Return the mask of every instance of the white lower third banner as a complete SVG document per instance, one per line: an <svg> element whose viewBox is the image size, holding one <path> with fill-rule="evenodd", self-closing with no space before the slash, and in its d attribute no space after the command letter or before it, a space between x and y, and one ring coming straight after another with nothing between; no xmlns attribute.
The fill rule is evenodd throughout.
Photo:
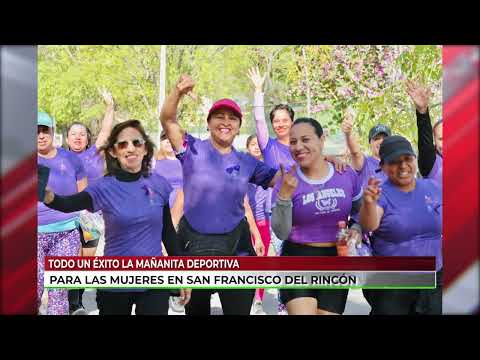
<svg viewBox="0 0 480 360"><path fill-rule="evenodd" d="M45 271L44 284L46 288L56 289L67 288L153 289L198 288L220 289L293 288L369 288L383 289L388 288L403 289L433 289L436 285L436 275L434 271L350 271L346 272L332 271L139 271Z"/></svg>

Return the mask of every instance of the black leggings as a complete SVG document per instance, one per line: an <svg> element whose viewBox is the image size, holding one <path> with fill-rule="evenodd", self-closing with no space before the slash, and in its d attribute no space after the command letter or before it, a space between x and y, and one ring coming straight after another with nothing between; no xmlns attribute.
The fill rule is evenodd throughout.
<svg viewBox="0 0 480 360"><path fill-rule="evenodd" d="M168 315L169 306L168 301L171 293L167 290L160 290L152 289L144 291L133 291L129 292L125 291L113 291L97 290L97 302L99 310L99 315L131 315L133 304L136 304L135 315Z"/></svg>
<svg viewBox="0 0 480 360"><path fill-rule="evenodd" d="M83 307L83 302L82 300L85 289L70 289L72 290L68 290L68 295L69 307L70 313L82 307Z"/></svg>
<svg viewBox="0 0 480 360"><path fill-rule="evenodd" d="M192 292L190 302L185 307L186 315L203 316L210 315L210 302L211 294L218 292L222 306L223 314L226 315L250 315L251 307L253 303L255 293L255 289L228 289L219 291L207 289L193 289Z"/></svg>

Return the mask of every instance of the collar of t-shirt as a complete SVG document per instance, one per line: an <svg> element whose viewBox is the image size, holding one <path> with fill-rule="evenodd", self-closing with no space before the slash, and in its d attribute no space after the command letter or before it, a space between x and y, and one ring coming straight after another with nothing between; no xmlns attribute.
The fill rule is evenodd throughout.
<svg viewBox="0 0 480 360"><path fill-rule="evenodd" d="M141 171L140 171L136 173L131 173L126 171L122 169L117 169L114 171L114 175L117 180L124 182L130 182L137 181L142 176Z"/></svg>

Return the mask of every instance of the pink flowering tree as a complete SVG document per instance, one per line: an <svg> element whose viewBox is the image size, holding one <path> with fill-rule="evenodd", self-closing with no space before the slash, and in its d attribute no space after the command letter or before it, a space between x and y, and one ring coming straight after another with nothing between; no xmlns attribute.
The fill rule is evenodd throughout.
<svg viewBox="0 0 480 360"><path fill-rule="evenodd" d="M414 106L405 89L405 79L414 79L431 89L430 113L433 121L441 117L441 106L442 90L441 85L442 69L441 46L362 46L340 45L338 46L299 46L295 48L296 58L296 80L288 91L289 102L299 104L299 115L309 115L320 120L332 133L339 131L341 121L346 111L352 111L356 118L355 126L363 145L367 146L367 135L370 127L377 123L384 123L390 126L393 132L405 136L416 143L417 138Z"/></svg>

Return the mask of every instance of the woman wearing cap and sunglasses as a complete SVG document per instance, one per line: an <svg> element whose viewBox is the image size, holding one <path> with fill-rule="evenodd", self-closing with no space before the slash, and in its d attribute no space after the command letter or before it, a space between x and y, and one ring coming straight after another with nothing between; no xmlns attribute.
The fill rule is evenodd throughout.
<svg viewBox="0 0 480 360"><path fill-rule="evenodd" d="M100 130L95 142L92 145L92 134L89 128L84 124L80 122L74 122L70 124L67 130L67 143L69 151L76 155L83 162L89 185L103 176L105 168L105 160L101 153L97 151L106 141L112 129L114 117L114 102L110 93L102 90L101 94L107 106ZM80 218L81 251L80 256L95 256L100 238L104 235L104 224L101 212L93 214L88 212L82 212ZM70 313L74 315L86 314L82 301L84 289L69 290ZM83 228L85 223L92 224L96 224L96 226L89 226L87 231Z"/></svg>
<svg viewBox="0 0 480 360"><path fill-rule="evenodd" d="M116 125L113 129L106 143L100 150L104 152L107 166L107 175L90 185L81 193L71 196L60 196L47 189L44 202L49 207L62 212L69 212L82 210L97 211L101 210L105 219L106 235L104 255L109 256L162 256L162 241L170 255L179 255L175 230L172 223L168 201L172 188L165 179L157 174L151 174L150 168L154 150L154 146L138 120L129 120ZM131 313L133 304L136 304L136 314L168 314L168 300L170 293L166 290L146 290L142 289L120 290L97 290L97 301L100 315L108 315L112 314L127 315ZM181 290L183 301L188 302L189 290Z"/></svg>
<svg viewBox="0 0 480 360"><path fill-rule="evenodd" d="M408 140L400 136L391 136L384 139L380 149L381 166L388 178L381 186L378 179L371 178L364 190L363 203L360 210L360 224L364 230L373 231L372 242L373 256L435 256L436 260L437 282L437 288L433 290L369 290L369 301L372 307L371 315L386 314L442 314L442 254L441 250L442 232L442 192L439 184L430 179L416 179L415 175L417 171L416 156Z"/></svg>
<svg viewBox="0 0 480 360"><path fill-rule="evenodd" d="M50 170L48 185L52 190L62 195L71 195L83 190L87 185L86 173L82 163L76 156L60 147L55 147L53 143L54 135L54 121L46 112L39 112L37 121L38 129L37 133L38 161L39 166L47 166ZM78 256L80 249L80 233L78 229L79 214L75 212L65 214L47 207L42 203L38 201L38 274L37 293L39 306L43 292L44 262L45 256ZM48 290L47 314L69 315L69 306L67 290L60 289Z"/></svg>
<svg viewBox="0 0 480 360"><path fill-rule="evenodd" d="M235 102L229 99L222 99L213 104L207 116L207 121L210 137L203 141L184 132L177 120L177 108L181 98L190 92L194 86L193 80L188 75L182 75L171 94L167 98L162 109L160 117L162 125L183 167L184 183L184 214L179 224L179 236L185 245L186 253L190 255L222 256L235 255L256 255L252 246L248 224L245 218L245 199L249 182L265 187L272 186L280 175L276 170L271 168L248 154L238 152L232 145L235 137L239 134L242 118L241 110ZM224 314L249 315L251 310L255 289L248 290L218 291ZM210 290L199 289L192 291L192 299L186 308L187 315L210 315ZM263 244L257 239L256 246L263 249Z"/></svg>

